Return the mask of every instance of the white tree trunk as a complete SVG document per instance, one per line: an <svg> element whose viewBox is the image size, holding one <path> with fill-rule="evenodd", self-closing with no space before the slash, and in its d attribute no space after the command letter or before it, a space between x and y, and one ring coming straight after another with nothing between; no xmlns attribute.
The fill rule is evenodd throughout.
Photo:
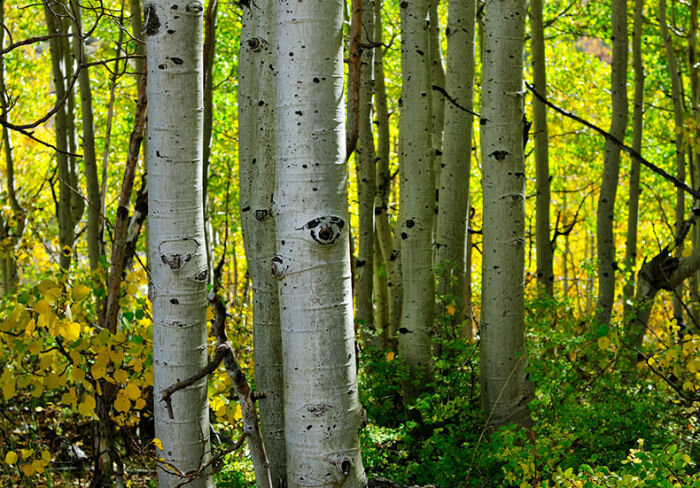
<svg viewBox="0 0 700 488"><path fill-rule="evenodd" d="M525 22L527 12L525 0L497 0L486 4L483 24L484 34L484 50L481 125L481 147L483 166L483 235L481 345L481 378L484 412L491 424L500 425L510 422L525 424L529 422L528 403L532 392L525 375L527 364L524 328L525 169L523 151L523 57Z"/></svg>
<svg viewBox="0 0 700 488"><path fill-rule="evenodd" d="M596 309L598 322L602 324L610 321L614 299L616 262L613 226L616 194L619 183L620 147L610 139L606 139L604 165L597 214L598 281L599 285ZM628 42L627 35L627 0L612 0L612 36L613 50L611 82L612 97L612 117L610 133L619 141L623 142L628 118L627 80Z"/></svg>
<svg viewBox="0 0 700 488"><path fill-rule="evenodd" d="M475 17L475 2L470 0L450 1L448 6L446 91L456 104L446 100L443 152L442 159L443 167L440 176L437 232L436 237L436 256L439 293L454 300L455 312L451 319L454 326L469 320L465 304L466 264L465 265L470 181L471 147L473 127L473 116L462 108L473 110L474 67L475 59L474 41L476 28Z"/></svg>
<svg viewBox="0 0 700 488"><path fill-rule="evenodd" d="M241 223L244 235L245 250L253 291L253 317L255 373L257 390L266 392L267 396L259 401L261 428L266 446L273 486L284 486L286 477L286 462L284 428L283 373L278 284L270 271L276 248L276 234L275 221L271 214L271 206L275 185L275 143L274 134L275 76L269 66L274 64L274 25L272 21L273 2L269 0L258 1L258 8L244 9L239 60L239 142Z"/></svg>
<svg viewBox="0 0 700 488"><path fill-rule="evenodd" d="M358 399L355 359L347 206L347 172L345 162L343 55L342 46L343 1L283 1L276 3L277 39L276 157L277 161L275 201L278 253L273 262L273 272L279 280L285 387L285 418L287 457L288 487L358 487L366 484L358 437L361 419L361 406Z"/></svg>
<svg viewBox="0 0 700 488"><path fill-rule="evenodd" d="M432 261L432 233L435 199L435 192L432 163L433 157L431 105L432 97L429 48L429 32L426 20L428 13L428 0L408 0L401 2L402 99L403 103L400 120L403 143L400 173L401 181L399 222L401 241L401 264L403 276L403 292L401 322L399 332L399 354L402 361L410 367L409 379L404 386L405 399L410 402L422 388L424 383L432 374L431 330L433 326L434 306L434 281Z"/></svg>
<svg viewBox="0 0 700 488"><path fill-rule="evenodd" d="M194 470L206 459L210 450L207 390L206 378L172 396L173 419L169 418L165 404L159 401L161 390L196 373L207 364L206 331L206 288L208 272L204 236L202 194L202 17L203 9L201 3L194 1L178 4L163 0L146 1L143 31L146 38L148 65L148 100L149 250L151 270L150 296L153 308L153 348L156 437L162 441L163 451L157 454L182 471ZM180 479L159 469L159 484L160 488L171 487ZM189 484L194 487L212 487L211 477L204 476Z"/></svg>

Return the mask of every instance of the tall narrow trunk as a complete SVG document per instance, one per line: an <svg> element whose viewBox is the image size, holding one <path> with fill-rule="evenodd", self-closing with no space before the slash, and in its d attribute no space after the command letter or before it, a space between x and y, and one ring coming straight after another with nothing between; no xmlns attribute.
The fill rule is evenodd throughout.
<svg viewBox="0 0 700 488"><path fill-rule="evenodd" d="M384 46L380 46L375 49L374 62L374 80L375 120L377 136L376 165L376 191L374 207L375 223L378 244L387 275L388 311L389 322L382 330L382 335L387 343L393 341L400 322L402 290L399 269L399 251L394 245L393 229L390 223L389 212L391 189L390 156L390 144L389 119L383 62L384 54ZM375 0L374 7L374 37L375 43L381 43L383 31L382 14L382 0Z"/></svg>
<svg viewBox="0 0 700 488"><path fill-rule="evenodd" d="M295 0L276 1L277 45L276 147L277 168L274 212L277 226L277 254L273 260L273 273L279 280L285 391L284 396L288 487L339 487L358 488L366 483L358 435L361 419L357 388L350 265L345 156L343 58L343 2L299 2Z"/></svg>
<svg viewBox="0 0 700 488"><path fill-rule="evenodd" d="M67 154L68 150L66 113L65 107L61 107L55 114L55 137L57 150L56 155L58 170L58 177L59 195L57 207L57 216L59 231L59 262L62 269L67 270L70 266L75 233L72 221L72 212L71 208L72 192L70 188L69 159ZM65 86L63 66L64 57L62 39L57 37L49 41L52 64L53 81L57 100L64 100L66 91ZM44 5L45 17L49 34L53 35L61 33L60 24L49 5L56 7L54 2Z"/></svg>
<svg viewBox="0 0 700 488"><path fill-rule="evenodd" d="M13 147L9 129L3 125L2 130L2 146L4 154L6 184L5 188L13 214L12 219L6 222L0 216L0 240L6 243L0 251L0 273L2 277L2 294L9 293L15 290L18 282L17 265L14 256L14 249L24 230L25 222L25 214L17 199L15 191ZM0 111L6 121L9 103L5 81L5 66L4 55L0 53ZM4 0L0 0L0 25L4 25ZM4 48L5 30L0 28L0 49ZM10 224L14 221L14 225Z"/></svg>
<svg viewBox="0 0 700 488"><path fill-rule="evenodd" d="M676 178L681 181L685 181L685 162L684 145L682 136L684 115L681 98L681 75L675 55L666 16L666 0L659 0L658 17L662 38L664 43L671 85L675 131L675 144ZM677 188L676 193L675 218L675 230L678 235L684 223L685 215L684 192L681 188ZM674 319L679 327L684 327L683 313L684 309L681 298L683 292L681 286L675 292L673 298L673 307ZM682 257L683 245L675 247L675 254L676 258Z"/></svg>
<svg viewBox="0 0 700 488"><path fill-rule="evenodd" d="M163 0L146 0L144 22L148 61L148 110L149 128L148 145L150 262L151 270L150 294L153 310L153 353L155 405L154 412L156 437L162 441L163 449L158 455L182 471L196 469L207 459L210 448L206 378L177 393L172 398L173 419L159 397L163 389L199 371L207 363L206 346L207 269L203 222L202 187L202 5L195 1L185 5ZM173 486L180 479L160 468L158 477L161 488ZM211 477L206 475L189 484L196 487L212 487Z"/></svg>
<svg viewBox="0 0 700 488"><path fill-rule="evenodd" d="M440 41L440 21L438 8L440 0L429 0L428 14L429 28L430 61L432 100L431 108L432 122L432 134L431 138L433 147L432 163L435 192L435 214L437 215L439 203L440 173L441 175L442 161L443 133L445 119L445 103L444 98L440 92L432 88L434 86L444 89L446 84L446 78ZM433 235L437 232L438 219L433 217Z"/></svg>
<svg viewBox="0 0 700 488"><path fill-rule="evenodd" d="M356 293L356 320L370 329L374 329L372 298L373 298L374 220L374 198L376 190L376 164L372 124L373 66L373 54L376 49L370 48L374 35L374 0L362 0L362 30L361 43L362 47L360 63L359 124L358 142L356 155L358 180L359 224L359 236L358 255L356 263L357 280Z"/></svg>
<svg viewBox="0 0 700 488"><path fill-rule="evenodd" d="M205 215L204 220L208 269L214 269L213 242L213 230L210 218L208 191L208 185L211 161L211 154L214 112L214 85L213 80L216 43L217 16L218 10L218 0L210 0L205 15L205 33L203 57L204 68L204 109L203 120L204 130L203 139L204 143L203 152L203 203ZM213 284L214 277L212 272L209 277L209 284Z"/></svg>
<svg viewBox="0 0 700 488"><path fill-rule="evenodd" d="M689 46L688 53L689 57L691 93L691 98L693 117L696 123L696 137L700 136L700 66L698 56L698 0L691 0L690 5L690 11L691 27L689 33ZM694 318L694 323L700 322L700 291L697 286L700 286L700 273L696 272L693 276L692 296L695 304L693 308ZM700 183L700 148L696 147L690 149L692 154L691 161L693 187L697 188ZM694 250L700 248L700 226L696 225L693 232L693 242Z"/></svg>
<svg viewBox="0 0 700 488"><path fill-rule="evenodd" d="M401 321L399 332L399 356L409 369L409 378L404 384L404 395L407 403L411 403L432 377L432 352L431 335L434 313L434 281L432 261L432 237L434 210L433 148L431 130L432 118L431 105L432 101L429 30L426 21L428 14L428 0L407 0L400 4L401 26L402 95L401 126L403 145L400 173L401 181L399 221L401 241L401 263L403 283L403 291Z"/></svg>
<svg viewBox="0 0 700 488"><path fill-rule="evenodd" d="M464 109L473 110L476 12L475 1L453 1L448 4L446 91L453 100L445 108L445 121L442 166L440 177L436 243L438 293L454 303L455 313L450 317L453 327L468 321L469 330L471 326L468 309L465 305L465 290L468 271L466 267L466 241L469 215L468 211L469 203L471 155L471 144L473 128L473 115Z"/></svg>
<svg viewBox="0 0 700 488"><path fill-rule="evenodd" d="M259 401L261 427L269 460L271 477L275 488L286 484L286 458L284 424L284 391L278 283L270 271L276 250L276 227L271 208L275 186L275 121L274 114L276 77L270 66L274 65L275 34L272 19L274 2L265 0L257 3L257 8L244 9L238 70L240 197L241 220L247 263L253 291L253 320L255 376L258 390L267 392L267 396Z"/></svg>
<svg viewBox="0 0 700 488"><path fill-rule="evenodd" d="M490 424L501 425L511 422L527 425L530 421L528 405L533 391L526 377L527 361L524 324L525 170L523 147L524 112L523 59L526 6L525 0L504 0L487 3L484 10L484 43L481 133L481 155L483 163L483 235L481 345L481 382L484 413Z"/></svg>
<svg viewBox="0 0 700 488"><path fill-rule="evenodd" d="M596 316L599 323L604 324L609 323L615 297L615 281L616 261L613 225L614 221L616 193L619 183L620 149L616 142L606 138L603 172L597 211L598 297L596 308ZM627 82L628 49L627 26L627 0L612 0L612 71L611 78L612 118L610 132L619 142L624 140L628 117Z"/></svg>
<svg viewBox="0 0 700 488"><path fill-rule="evenodd" d="M547 110L545 103L535 97L533 101L534 142L536 166L536 247L537 279L541 288L547 295L552 296L554 292L553 285L554 281L553 268L553 250L550 239L550 203L551 205L548 142ZM530 8L531 42L533 77L534 87L542 96L547 97L546 64L546 55L544 39L543 0L532 0Z"/></svg>
<svg viewBox="0 0 700 488"><path fill-rule="evenodd" d="M637 249L637 240L639 205L640 165L638 158L631 158L626 242L625 267L628 274L623 289L623 307L625 320L633 312L632 305L634 296ZM634 16L632 50L633 54L633 66L635 83L633 105L633 137L632 148L641 155L642 149L643 123L644 80L645 76L642 55L642 35L644 0L635 0L634 7Z"/></svg>
<svg viewBox="0 0 700 488"><path fill-rule="evenodd" d="M90 269L94 271L98 268L101 249L99 230L100 208L100 188L97 173L97 166L94 139L95 139L92 94L90 86L89 70L88 66L83 66L80 71L78 80L79 84L82 122L82 134L83 160L88 198L87 211L87 238ZM77 62L83 64L87 62L83 48L82 18L80 6L78 0L71 0L71 6L74 18L75 37L73 39L73 51Z"/></svg>

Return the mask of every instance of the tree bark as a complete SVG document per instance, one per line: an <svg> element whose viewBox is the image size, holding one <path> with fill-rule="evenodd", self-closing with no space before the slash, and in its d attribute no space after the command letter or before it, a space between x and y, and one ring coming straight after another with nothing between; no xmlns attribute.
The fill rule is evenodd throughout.
<svg viewBox="0 0 700 488"><path fill-rule="evenodd" d="M154 392L159 392L168 386L201 370L207 362L206 345L207 269L203 222L202 187L202 4L196 1L178 5L164 0L148 0L145 5L144 26L148 63L148 117L149 231L151 278L149 293L153 309L153 342ZM206 460L210 452L207 389L204 378L176 396L171 404L175 419L170 418L166 406L156 398L154 409L156 437L162 441L163 451L157 455L183 472L198 468ZM161 488L173 486L180 479L160 467L158 477ZM195 487L212 487L211 475L205 474L188 485Z"/></svg>
<svg viewBox="0 0 700 488"><path fill-rule="evenodd" d="M469 216L468 212L470 187L471 145L473 129L473 115L460 107L473 110L474 84L476 10L474 1L453 1L448 4L446 91L456 103L447 103L445 110L445 120L442 165L440 176L436 242L438 293L454 304L455 311L450 320L452 327L469 321L469 331L471 326L468 308L465 304L466 295L465 290L467 278L466 257L466 241Z"/></svg>
<svg viewBox="0 0 700 488"><path fill-rule="evenodd" d="M360 65L359 120L358 144L356 153L359 226L358 232L359 242L356 264L357 280L355 301L356 305L356 320L370 331L375 329L373 313L374 227L374 199L376 191L376 164L372 123L372 99L374 84L372 73L374 48L370 47L374 37L374 0L355 0L362 2L361 22L362 26Z"/></svg>
<svg viewBox="0 0 700 488"><path fill-rule="evenodd" d="M553 255L553 249L550 237L550 207L551 203L549 161L549 146L546 104L536 98L533 102L534 143L536 167L536 244L537 280L541 288L547 295L552 296L554 292ZM544 39L543 0L532 0L530 8L531 41L533 76L533 84L536 90L544 96L547 97L546 64L546 55Z"/></svg>
<svg viewBox="0 0 700 488"><path fill-rule="evenodd" d="M277 254L273 260L273 273L279 280L285 391L285 417L288 487L360 487L366 484L358 436L361 420L361 406L358 400L349 247L345 156L343 58L343 5L342 1L310 2L284 0L276 3L277 40L276 155L277 168L274 212L277 226Z"/></svg>
<svg viewBox="0 0 700 488"><path fill-rule="evenodd" d="M524 111L523 58L526 5L525 0L504 0L487 3L484 12L484 50L481 125L481 150L483 165L483 233L481 345L481 382L484 413L490 424L501 425L511 422L526 425L530 423L528 404L532 395L532 388L526 378L527 361L524 324L525 172L523 148Z"/></svg>
<svg viewBox="0 0 700 488"><path fill-rule="evenodd" d="M619 183L620 148L616 142L608 138L605 143L605 151L603 172L597 211L598 294L596 309L597 323L606 324L610 322L615 294L615 279L616 263L613 225L614 219L616 194ZM628 49L627 26L627 7L626 0L612 0L612 70L611 79L612 117L610 134L619 141L624 141L628 117L627 82Z"/></svg>
<svg viewBox="0 0 700 488"><path fill-rule="evenodd" d="M278 283L270 271L276 250L276 226L271 207L275 188L275 116L276 76L269 66L274 65L275 27L272 20L274 2L265 0L258 3L257 8L243 10L243 21L239 59L239 147L241 220L247 262L253 290L253 320L255 376L257 388L268 395L259 401L261 427L266 446L273 486L277 488L286 485L286 458L284 416L284 388Z"/></svg>
<svg viewBox="0 0 700 488"><path fill-rule="evenodd" d="M623 301L624 317L628 317L631 312L635 285L635 275L637 251L637 240L639 209L640 163L637 158L631 158L626 242L625 265L629 276L626 280L623 289ZM633 54L633 66L635 82L633 109L633 139L632 148L641 155L642 149L643 123L644 80L645 76L642 55L642 36L644 0L635 0L634 9L633 40L632 50Z"/></svg>
<svg viewBox="0 0 700 488"><path fill-rule="evenodd" d="M401 183L399 220L401 241L401 262L403 285L402 311L399 333L399 356L409 371L408 378L404 383L404 399L409 405L432 377L432 352L431 335L434 313L434 279L432 261L432 238L435 196L435 190L432 165L434 153L432 141L432 101L429 30L425 20L428 14L428 0L409 0L401 3L400 10L401 19L402 101L400 128L404 142L400 170Z"/></svg>

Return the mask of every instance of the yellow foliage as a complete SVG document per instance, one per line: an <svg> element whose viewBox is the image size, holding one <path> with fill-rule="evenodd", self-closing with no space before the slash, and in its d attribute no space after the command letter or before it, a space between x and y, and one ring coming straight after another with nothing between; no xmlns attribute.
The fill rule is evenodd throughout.
<svg viewBox="0 0 700 488"><path fill-rule="evenodd" d="M603 336L599 338L597 342L598 346L601 350L608 350L610 345L610 341L608 337L607 336Z"/></svg>
<svg viewBox="0 0 700 488"><path fill-rule="evenodd" d="M87 286L80 284L74 286L71 292L72 299L77 302L84 300L89 294L91 290Z"/></svg>
<svg viewBox="0 0 700 488"><path fill-rule="evenodd" d="M135 384L134 383L130 383L125 386L125 387L122 391L123 391L127 398L131 400L135 400L139 398L141 394L139 387Z"/></svg>
<svg viewBox="0 0 700 488"><path fill-rule="evenodd" d="M131 403L124 390L120 390L117 394L116 398L114 402L114 408L119 412L125 412L129 411L131 407Z"/></svg>
<svg viewBox="0 0 700 488"><path fill-rule="evenodd" d="M93 396L89 395L90 396L85 396L83 401L78 406L78 410L81 415L88 417L93 415L94 410L96 406L96 402Z"/></svg>
<svg viewBox="0 0 700 488"><path fill-rule="evenodd" d="M5 463L11 465L15 464L18 460L18 456L16 452L12 451L8 451L6 454L5 459Z"/></svg>

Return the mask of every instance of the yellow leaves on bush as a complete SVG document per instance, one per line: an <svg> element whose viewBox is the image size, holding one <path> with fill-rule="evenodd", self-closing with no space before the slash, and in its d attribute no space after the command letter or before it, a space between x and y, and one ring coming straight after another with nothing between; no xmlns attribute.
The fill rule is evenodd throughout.
<svg viewBox="0 0 700 488"><path fill-rule="evenodd" d="M125 412L129 411L131 407L131 403L125 391L126 390L120 390L117 394L114 403L114 408L119 412Z"/></svg>
<svg viewBox="0 0 700 488"><path fill-rule="evenodd" d="M234 408L234 411L233 416L234 420L240 420L242 417L242 410L240 404L236 404Z"/></svg>
<svg viewBox="0 0 700 488"><path fill-rule="evenodd" d="M93 413L96 406L96 402L94 397L92 395L84 396L84 400L78 405L78 409L79 413L83 416L89 417L93 416Z"/></svg>
<svg viewBox="0 0 700 488"><path fill-rule="evenodd" d="M117 369L112 375L115 381L122 384L127 382L128 378L128 372L123 369Z"/></svg>
<svg viewBox="0 0 700 488"><path fill-rule="evenodd" d="M101 363L97 362L90 366L91 377L96 380L106 377L107 370L105 365Z"/></svg>
<svg viewBox="0 0 700 488"><path fill-rule="evenodd" d="M447 314L450 316L454 316L454 315L456 311L455 307L453 305L449 305L447 308Z"/></svg>
<svg viewBox="0 0 700 488"><path fill-rule="evenodd" d="M130 383L125 386L126 387L122 390L126 396L129 400L138 400L141 395L140 389L137 385L133 383Z"/></svg>
<svg viewBox="0 0 700 488"><path fill-rule="evenodd" d="M392 351L391 351L386 354L386 361L389 362L393 361L395 357L395 353Z"/></svg>
<svg viewBox="0 0 700 488"><path fill-rule="evenodd" d="M5 463L9 465L15 465L18 460L18 456L16 452L12 451L8 451L5 456Z"/></svg>
<svg viewBox="0 0 700 488"><path fill-rule="evenodd" d="M162 451L163 450L163 446L162 441L158 438L154 438L152 442L153 442L157 449Z"/></svg>
<svg viewBox="0 0 700 488"><path fill-rule="evenodd" d="M687 368L689 372L694 373L700 372L700 358L697 358L690 360L687 365Z"/></svg>
<svg viewBox="0 0 700 488"><path fill-rule="evenodd" d="M14 378L3 379L2 389L4 401L8 401L15 396L16 386Z"/></svg>
<svg viewBox="0 0 700 488"><path fill-rule="evenodd" d="M35 304L33 308L34 312L38 314L39 315L43 315L50 311L51 309L50 305L46 299L41 299Z"/></svg>
<svg viewBox="0 0 700 488"><path fill-rule="evenodd" d="M76 322L73 322L66 324L59 328L59 335L60 335L70 342L77 340L80 335L80 324Z"/></svg>
<svg viewBox="0 0 700 488"><path fill-rule="evenodd" d="M610 345L610 340L607 336L603 336L599 338L598 338L597 342L598 346L601 350L606 351L609 349Z"/></svg>
<svg viewBox="0 0 700 488"><path fill-rule="evenodd" d="M89 294L90 290L87 286L80 284L73 286L71 292L71 296L74 301L79 302L85 299Z"/></svg>
<svg viewBox="0 0 700 488"><path fill-rule="evenodd" d="M71 377L75 380L79 382L81 382L86 379L85 378L85 371L78 367L73 367L72 371L71 372Z"/></svg>
<svg viewBox="0 0 700 488"><path fill-rule="evenodd" d="M65 381L61 380L63 379L55 373L51 372L46 377L44 380L44 384L47 388L51 389L55 389L61 386L65 385Z"/></svg>
<svg viewBox="0 0 700 488"><path fill-rule="evenodd" d="M75 388L71 387L67 392L63 393L62 397L61 398L61 403L67 406L71 406L74 407L77 400L77 396Z"/></svg>

